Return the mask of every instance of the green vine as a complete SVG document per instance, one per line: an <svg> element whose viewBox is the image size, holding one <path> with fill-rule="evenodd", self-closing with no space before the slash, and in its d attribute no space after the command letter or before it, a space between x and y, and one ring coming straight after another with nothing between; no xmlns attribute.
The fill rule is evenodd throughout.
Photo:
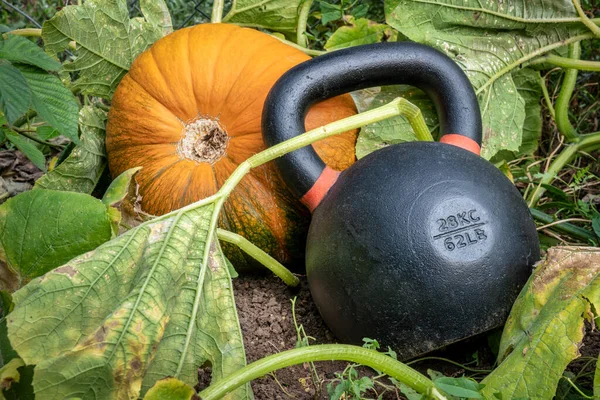
<svg viewBox="0 0 600 400"><path fill-rule="evenodd" d="M373 368L405 384L420 393L424 394L433 399L447 399L435 387L432 381L412 368L392 358L377 351L349 345L335 344L331 345L318 345L289 350L269 356L254 362L239 370L218 382L211 385L199 393L200 398L204 400L212 400L221 399L225 395L236 388L252 380L279 369L307 362L340 360L358 363Z"/></svg>
<svg viewBox="0 0 600 400"><path fill-rule="evenodd" d="M307 23L310 12L313 2L313 0L304 0L299 12L297 30L297 44L304 48L308 48L308 42L306 34Z"/></svg>
<svg viewBox="0 0 600 400"><path fill-rule="evenodd" d="M579 134L569 121L569 106L575 86L578 73L578 69L567 69L564 74L563 82L561 88L555 107L555 118L558 130L569 142L579 141ZM569 58L576 60L578 60L581 53L580 44L577 42L569 45Z"/></svg>

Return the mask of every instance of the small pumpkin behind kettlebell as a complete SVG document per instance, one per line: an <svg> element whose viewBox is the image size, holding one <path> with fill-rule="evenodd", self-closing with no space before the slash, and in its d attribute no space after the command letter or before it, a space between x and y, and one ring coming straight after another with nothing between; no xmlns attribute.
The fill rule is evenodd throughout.
<svg viewBox="0 0 600 400"><path fill-rule="evenodd" d="M408 84L424 90L433 100L440 120L441 142L414 142L389 146L368 155L340 174L326 167L309 145L275 161L286 183L313 212L306 250L306 267L311 293L324 320L340 340L359 344L366 336L396 350L400 358L406 359L488 330L503 324L515 299L540 255L535 225L519 192L499 170L479 156L482 126L477 98L467 77L451 59L434 49L414 43L382 43L340 50L300 64L283 75L271 90L263 111L263 137L267 145L273 145L304 132L304 117L311 104L321 100L357 89L394 84Z"/></svg>

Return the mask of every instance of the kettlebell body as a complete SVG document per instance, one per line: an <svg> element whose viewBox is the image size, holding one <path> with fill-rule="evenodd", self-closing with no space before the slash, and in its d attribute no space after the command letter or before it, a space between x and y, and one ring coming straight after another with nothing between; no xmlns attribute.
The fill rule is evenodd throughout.
<svg viewBox="0 0 600 400"><path fill-rule="evenodd" d="M308 236L306 259L307 274L312 295L323 317L338 338L346 342L361 343L364 337L374 338L398 351L399 357L406 358L423 353L503 324L512 304L530 273L529 267L539 258L536 230L526 206L507 209L506 204L521 204L521 194L494 166L466 150L442 143L416 142L390 146L370 154L342 173L314 212Z"/></svg>
<svg viewBox="0 0 600 400"><path fill-rule="evenodd" d="M263 111L263 138L267 145L274 145L304 132L304 118L311 105L318 101L357 89L394 84L409 84L424 90L432 99L440 120L441 142L412 142L385 147L368 155L340 174L328 168L309 145L276 160L279 171L293 193L313 211L306 249L306 268L311 294L325 322L340 340L358 344L366 337L378 340L384 346L391 346L403 360L501 325L539 257L539 246L535 225L519 192L501 172L479 156L482 126L477 98L467 77L451 59L434 49L414 43L398 42L359 46L327 54L294 67L281 77L268 94Z"/></svg>

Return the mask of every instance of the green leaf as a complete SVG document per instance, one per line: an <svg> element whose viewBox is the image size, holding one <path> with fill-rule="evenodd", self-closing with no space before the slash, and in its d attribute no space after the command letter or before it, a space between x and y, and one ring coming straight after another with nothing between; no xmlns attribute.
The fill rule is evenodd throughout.
<svg viewBox="0 0 600 400"><path fill-rule="evenodd" d="M76 256L91 250L111 238L110 223L104 203L88 195L76 193L45 190L32 190L20 194L8 200L0 206L0 268L6 268L17 276L18 283L22 284L59 266ZM63 268L62 273L67 275L71 272L69 268Z"/></svg>
<svg viewBox="0 0 600 400"><path fill-rule="evenodd" d="M245 364L245 355L234 302L231 282L221 249L214 233L217 218L214 203L208 203L147 222L31 282L14 294L15 308L8 318L9 337L12 345L27 364L35 364L34 386L38 397L49 400L69 397L92 398L136 398L144 394L159 380L171 375L191 386L197 383L197 368L211 364L213 382L222 379ZM250 388L246 385L232 393L229 398L236 399L252 398Z"/></svg>
<svg viewBox="0 0 600 400"><path fill-rule="evenodd" d="M8 337L6 322L6 317L13 309L12 297L8 291L0 290L0 368L5 365L11 360L18 357L18 355L11 346ZM2 271L0 268L0 281L2 281Z"/></svg>
<svg viewBox="0 0 600 400"><path fill-rule="evenodd" d="M147 21L154 26L159 27L164 35L170 34L173 30L172 22L169 10L164 0L140 0L140 8Z"/></svg>
<svg viewBox="0 0 600 400"><path fill-rule="evenodd" d="M322 0L319 4L321 13L321 23L324 25L332 21L338 20L343 17L343 12L341 6L339 5L328 3Z"/></svg>
<svg viewBox="0 0 600 400"><path fill-rule="evenodd" d="M458 378L442 377L435 380L434 383L437 388L450 395L462 398L473 399L483 399L483 398L479 391L484 387L475 381L464 377Z"/></svg>
<svg viewBox="0 0 600 400"><path fill-rule="evenodd" d="M84 106L79 113L79 124L81 132L80 142L71 153L64 162L51 171L44 175L36 181L34 188L48 189L86 193L92 193L106 166L107 160L105 149L105 130L106 112L91 106Z"/></svg>
<svg viewBox="0 0 600 400"><path fill-rule="evenodd" d="M40 139L45 140L51 139L56 137L60 135L60 132L54 128L50 126L41 126L37 128L36 132Z"/></svg>
<svg viewBox="0 0 600 400"><path fill-rule="evenodd" d="M65 7L43 25L42 36L47 51L55 53L63 51L72 40L77 43L76 57L74 61L64 63L63 68L70 72L79 72L77 79L73 81L73 88L87 94L110 99L117 85L137 56L163 35L164 19L160 27L141 18L130 19L126 0L89 0L80 5L72 5ZM161 21L152 7L152 21ZM147 3L144 3L144 11L148 11Z"/></svg>
<svg viewBox="0 0 600 400"><path fill-rule="evenodd" d="M336 50L354 46L381 42L384 36L393 36L393 29L387 25L383 24L378 24L367 19L363 18L355 19L352 16L346 17L347 21L351 26L342 26L335 31L324 46L326 50Z"/></svg>
<svg viewBox="0 0 600 400"><path fill-rule="evenodd" d="M43 171L47 170L46 169L45 162L45 157L43 153L31 142L17 133L9 129L5 128L0 128L3 132L8 140L30 160L31 160L33 164Z"/></svg>
<svg viewBox="0 0 600 400"><path fill-rule="evenodd" d="M9 34L5 40L0 35L0 58L1 58L14 62L28 64L35 66L47 71L56 71L60 68L61 64L52 58L33 42L24 37L16 35Z"/></svg>
<svg viewBox="0 0 600 400"><path fill-rule="evenodd" d="M144 396L144 400L190 400L197 399L196 392L192 387L181 381L175 378L160 379Z"/></svg>
<svg viewBox="0 0 600 400"><path fill-rule="evenodd" d="M406 118L402 116L389 118L376 123L365 126L360 131L356 146L356 154L359 159L374 151L392 144L408 142L417 140L413 130L410 124ZM383 87L367 107L368 110L373 109L385 104L398 97L404 97L412 103L419 107L427 125L435 138L438 125L437 114L433 105L429 98L424 92L409 86L403 85L395 86Z"/></svg>
<svg viewBox="0 0 600 400"><path fill-rule="evenodd" d="M515 303L503 332L499 354L500 365L480 383L487 385L481 393L491 398L498 392L505 398L549 399L554 396L559 380L570 361L578 357L584 330L584 319L592 318L600 307L600 249L596 248L555 247L548 250L546 258L536 269Z"/></svg>
<svg viewBox="0 0 600 400"><path fill-rule="evenodd" d="M513 152L504 150L499 151L491 160L494 164L503 161L510 161L525 155L529 155L534 153L538 149L542 131L542 123L540 99L542 95L541 88L538 81L540 77L539 72L528 68L518 70L511 75L513 79L518 92L525 101L525 117L522 134L522 141L518 150Z"/></svg>
<svg viewBox="0 0 600 400"><path fill-rule="evenodd" d="M47 73L35 67L19 65L18 68L26 80L31 93L33 107L43 119L62 134L70 139L75 143L79 142L78 134L77 119L79 108L77 101L69 89L67 89L57 77Z"/></svg>
<svg viewBox="0 0 600 400"><path fill-rule="evenodd" d="M252 27L261 28L283 32L294 32L296 28L298 20L298 9L304 0L234 0L231 9L227 15L223 18L223 22L234 23L238 25Z"/></svg>
<svg viewBox="0 0 600 400"><path fill-rule="evenodd" d="M511 73L523 64L539 55L565 45L569 42L591 37L586 27L581 24L570 0L535 0L517 3L507 2L481 2L477 0L458 1L454 0L389 0L385 2L386 22L413 41L430 45L439 49L455 60L465 71L477 91L484 123L482 155L489 159L501 150L518 151L523 137L523 125L526 117L525 102L517 89Z"/></svg>
<svg viewBox="0 0 600 400"><path fill-rule="evenodd" d="M136 167L127 170L122 173L116 178L113 180L103 196L102 201L105 205L110 206L116 205L125 199L129 191L129 189L132 179L143 167Z"/></svg>
<svg viewBox="0 0 600 400"><path fill-rule="evenodd" d="M28 110L31 104L31 96L27 82L25 78L18 69L14 67L11 63L5 60L0 60L0 107L2 112L11 125L22 115Z"/></svg>
<svg viewBox="0 0 600 400"><path fill-rule="evenodd" d="M600 239L600 215L597 215L592 218L592 227L594 231L594 232Z"/></svg>

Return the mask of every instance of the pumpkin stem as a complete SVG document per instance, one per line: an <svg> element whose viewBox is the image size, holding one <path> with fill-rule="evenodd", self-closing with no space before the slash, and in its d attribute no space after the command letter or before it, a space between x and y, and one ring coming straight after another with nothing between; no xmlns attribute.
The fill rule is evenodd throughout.
<svg viewBox="0 0 600 400"><path fill-rule="evenodd" d="M229 137L224 127L215 119L200 117L185 125L183 131L182 138L177 147L177 152L181 157L201 163L205 162L213 164L225 155Z"/></svg>

